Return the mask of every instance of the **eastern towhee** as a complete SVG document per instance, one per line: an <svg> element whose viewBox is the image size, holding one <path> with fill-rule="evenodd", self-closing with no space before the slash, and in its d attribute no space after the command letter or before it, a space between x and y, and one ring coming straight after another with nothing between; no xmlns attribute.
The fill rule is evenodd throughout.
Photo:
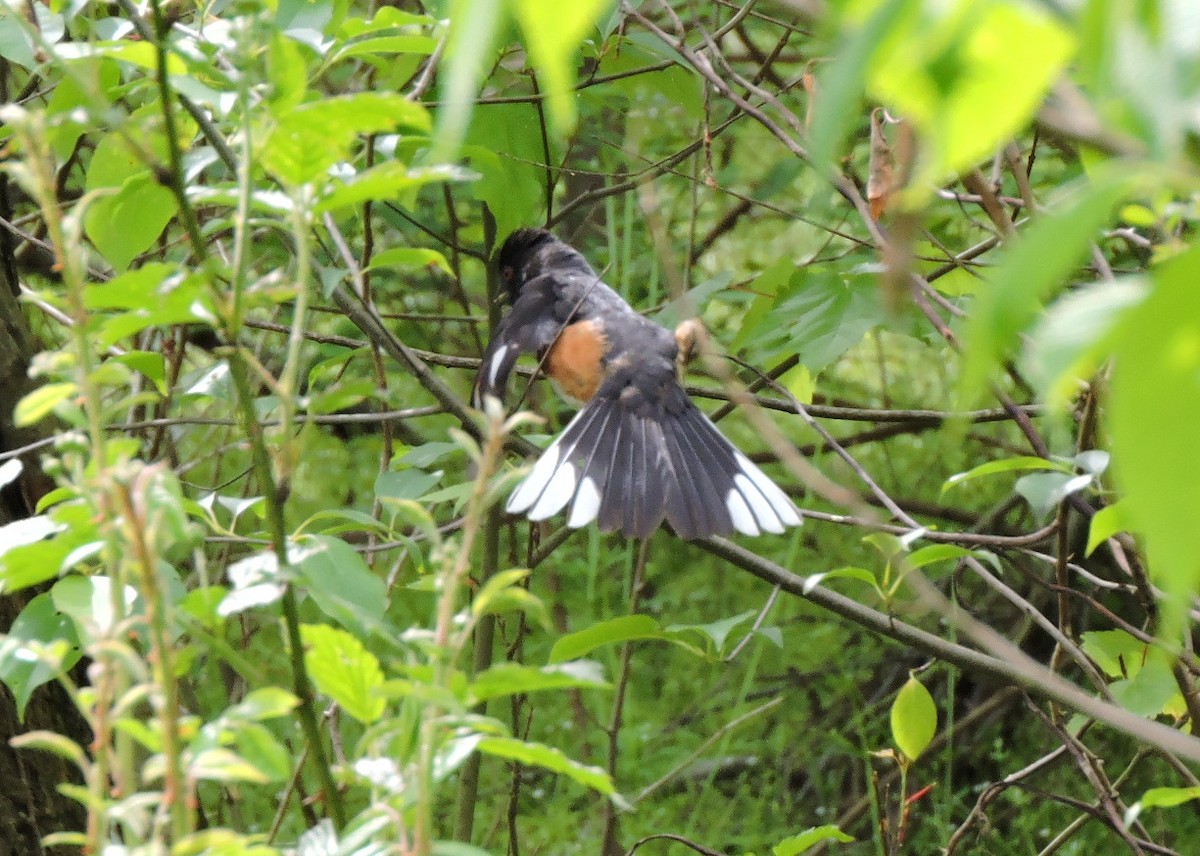
<svg viewBox="0 0 1200 856"><path fill-rule="evenodd" d="M677 375L683 324L679 336L636 313L615 291L602 282L581 254L543 229L520 229L507 238L498 255L498 268L513 307L498 325L483 356L473 396L477 407L488 394L502 398L509 375L520 353L537 353L543 370L568 396L586 403L544 453L508 499L506 511L544 520L571 504L567 525L576 529L597 518L601 531L621 530L627 537L646 538L666 519L679 538L694 539L738 531L750 535L781 532L802 522L796 506L770 478L730 443L686 394Z"/></svg>

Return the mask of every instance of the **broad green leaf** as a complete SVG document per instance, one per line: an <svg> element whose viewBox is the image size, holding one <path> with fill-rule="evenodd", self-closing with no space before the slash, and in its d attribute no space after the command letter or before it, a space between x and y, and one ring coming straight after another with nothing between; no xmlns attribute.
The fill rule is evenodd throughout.
<svg viewBox="0 0 1200 856"><path fill-rule="evenodd" d="M905 565L912 569L920 568L933 563L976 556L976 552L951 544L931 544L914 551L905 557L904 561Z"/></svg>
<svg viewBox="0 0 1200 856"><path fill-rule="evenodd" d="M160 352L139 351L135 350L127 352L113 358L113 360L136 370L152 382L159 393L165 396L167 393L166 380L166 362L164 357Z"/></svg>
<svg viewBox="0 0 1200 856"><path fill-rule="evenodd" d="M1015 485L1015 491L1027 501L1038 517L1043 517L1049 514L1068 496L1089 486L1095 480L1091 474L1073 475L1057 472L1029 474L1018 479Z"/></svg>
<svg viewBox="0 0 1200 856"><path fill-rule="evenodd" d="M382 670L377 659L355 636L334 627L308 624L300 626L305 649L305 662L310 675L318 690L328 696L350 715L364 724L375 723L383 713L386 703L380 692L384 682Z"/></svg>
<svg viewBox="0 0 1200 856"><path fill-rule="evenodd" d="M1146 791L1138 802L1143 808L1158 807L1173 807L1195 799L1200 799L1200 787L1156 787Z"/></svg>
<svg viewBox="0 0 1200 856"><path fill-rule="evenodd" d="M444 70L439 76L443 106L439 109L433 160L437 162L448 162L456 159L468 127L479 86L493 61L493 48L497 34L506 16L508 2L500 0L450 0L448 15L450 24L442 66Z"/></svg>
<svg viewBox="0 0 1200 856"><path fill-rule="evenodd" d="M239 756L256 769L269 781L280 782L286 781L292 773L293 761L290 752L267 728L257 722L248 722L237 725L234 734L234 745Z"/></svg>
<svg viewBox="0 0 1200 856"><path fill-rule="evenodd" d="M419 499L426 494L442 479L443 471L428 473L413 467L396 472L383 472L376 478L374 491L377 498L384 502L394 502Z"/></svg>
<svg viewBox="0 0 1200 856"><path fill-rule="evenodd" d="M360 204L369 200L396 200L427 184L445 181L461 181L474 177L471 173L453 167L411 168L400 162L392 161L370 168L341 183L334 184L315 206L314 211L318 214Z"/></svg>
<svg viewBox="0 0 1200 856"><path fill-rule="evenodd" d="M1099 282L1063 296L1044 313L1030 334L1030 346L1023 350L1022 367L1041 392L1043 399L1054 408L1063 408L1078 390L1080 383L1093 373L1105 357L1111 332L1118 324L1126 311L1140 302L1148 292L1148 285L1142 277L1129 277L1110 282Z"/></svg>
<svg viewBox="0 0 1200 856"><path fill-rule="evenodd" d="M546 96L552 128L560 136L565 136L573 130L576 122L574 58L581 42L613 4L614 0L576 0L566 3L555 0L515 0L516 16L525 38L531 64L538 74L539 87Z"/></svg>
<svg viewBox="0 0 1200 856"><path fill-rule="evenodd" d="M150 170L131 175L115 194L101 196L92 201L88 207L84 219L87 236L116 271L125 271L132 260L152 246L179 209L173 193L158 182Z"/></svg>
<svg viewBox="0 0 1200 856"><path fill-rule="evenodd" d="M393 93L365 92L305 103L281 114L264 142L262 157L264 164L285 183L295 186L316 180L337 162L348 157L352 145L361 134L380 133L393 130L398 126L423 133L430 128L429 116L424 107Z"/></svg>
<svg viewBox="0 0 1200 856"><path fill-rule="evenodd" d="M568 688L609 688L610 684L602 678L601 665L593 661L578 660L537 668L511 663L497 664L478 674L469 686L469 694L475 703L502 696Z"/></svg>
<svg viewBox="0 0 1200 856"><path fill-rule="evenodd" d="M842 578L855 579L866 583L874 588L878 586L875 574L865 568L847 566L826 572L809 575L805 580L803 590L806 594L825 582L826 580Z"/></svg>
<svg viewBox="0 0 1200 856"><path fill-rule="evenodd" d="M89 509L80 503L64 502L52 508L48 515L41 515L12 523L0 528L0 592L10 594L32 585L54 578L69 567L93 554L100 544L96 530L96 521Z"/></svg>
<svg viewBox="0 0 1200 856"><path fill-rule="evenodd" d="M521 582L528 578L530 572L525 569L514 569L497 573L489 578L472 600L471 607L472 614L477 616L493 611L493 604L506 596L511 588L519 587Z"/></svg>
<svg viewBox="0 0 1200 856"><path fill-rule="evenodd" d="M1019 456L987 462L975 467L968 471L955 474L946 480L942 487L942 493L956 485L984 476L1013 471L1044 470L1053 470L1068 474L1071 470L1063 464L1038 457L1026 456Z"/></svg>
<svg viewBox="0 0 1200 856"><path fill-rule="evenodd" d="M20 427L34 424L49 415L59 403L76 394L78 387L74 382L61 382L42 385L26 395L18 402L13 412L13 419L16 426Z"/></svg>
<svg viewBox="0 0 1200 856"><path fill-rule="evenodd" d="M971 167L1018 131L1032 116L1073 51L1074 42L1070 31L1038 6L990 0L959 0L955 2L919 4L920 14L908 16L873 53L868 72L869 92L915 125L920 134L920 160L911 186L921 188Z"/></svg>
<svg viewBox="0 0 1200 856"><path fill-rule="evenodd" d="M783 840L772 848L772 856L797 856L807 851L817 844L824 841L834 841L840 843L852 843L855 839L843 832L836 825L822 825L824 826L810 828L799 834Z"/></svg>
<svg viewBox="0 0 1200 856"><path fill-rule="evenodd" d="M741 337L752 349L752 353L766 358L785 353L798 355L801 363L815 373L824 368L860 342L868 331L886 320L886 314L880 300L876 270L857 268L847 273L824 273L816 269L796 268L793 263L791 277L773 298L763 296L756 299L749 313L762 319L755 327L743 326Z"/></svg>
<svg viewBox="0 0 1200 856"><path fill-rule="evenodd" d="M480 739L476 748L482 753L517 761L524 764L537 766L565 776L608 797L620 807L627 807L627 803L616 790L609 774L601 768L582 764L569 758L561 750L541 744L508 737L486 736Z"/></svg>
<svg viewBox="0 0 1200 856"><path fill-rule="evenodd" d="M226 710L223 716L230 719L241 719L257 721L281 717L289 715L299 703L297 697L290 692L278 687L265 687L252 691L243 699Z"/></svg>
<svg viewBox="0 0 1200 856"><path fill-rule="evenodd" d="M937 710L933 699L926 688L915 677L911 676L899 692L891 708L890 719L893 740L908 761L916 761L929 745L935 735L937 726Z"/></svg>
<svg viewBox="0 0 1200 856"><path fill-rule="evenodd" d="M599 622L584 630L562 636L553 646L549 656L549 663L556 663L580 659L598 647L645 639L663 639L664 635L657 621L649 615L635 614Z"/></svg>
<svg viewBox="0 0 1200 856"><path fill-rule="evenodd" d="M420 468L426 468L444 457L459 452L461 448L457 443L449 442L430 441L411 448L396 459L397 464ZM435 251L427 251L439 256ZM419 250L413 252L425 252Z"/></svg>
<svg viewBox="0 0 1200 856"><path fill-rule="evenodd" d="M384 582L371 571L360 554L344 541L330 535L313 535L304 537L289 547L288 559L307 592L324 613L345 626L359 630L378 630L387 604L387 594Z"/></svg>
<svg viewBox="0 0 1200 856"><path fill-rule="evenodd" d="M833 164L852 123L861 115L861 103L867 71L872 66L872 58L888 46L886 39L888 33L897 29L900 21L911 16L919 4L916 0L886 0L875 7L869 19L857 27L844 20L843 30L850 34L833 54L834 59L817 71L817 91L811 111L812 116L809 154L812 162L820 168Z"/></svg>
<svg viewBox="0 0 1200 856"><path fill-rule="evenodd" d="M1141 303L1126 312L1115 338L1115 357L1108 420L1113 437L1115 479L1123 493L1128 526L1143 535L1152 579L1176 597L1168 603L1169 620L1178 620L1188 598L1200 588L1200 529L1194 518L1196 487L1200 482L1200 455L1196 454L1196 426L1200 424L1200 295L1195 286L1200 268L1200 247L1196 247L1154 270L1154 287Z"/></svg>
<svg viewBox="0 0 1200 856"><path fill-rule="evenodd" d="M737 627L756 615L755 611L749 610L739 614L705 624L673 625L666 628L667 633L678 633L682 631L696 631L711 640L716 651L723 651L725 642L731 632Z"/></svg>
<svg viewBox="0 0 1200 856"><path fill-rule="evenodd" d="M118 622L124 621L131 615L138 600L138 592L130 585L123 586L123 600L119 612L114 603L113 581L109 576L96 575L91 577L68 576L55 583L50 592L56 609L73 619L83 643L89 645L110 635Z"/></svg>
<svg viewBox="0 0 1200 856"><path fill-rule="evenodd" d="M33 598L21 611L6 634L0 637L0 679L11 691L16 702L18 718L23 719L25 708L35 688L54 679L56 675L71 668L80 659L79 642L72 620L56 611L50 594L42 593Z"/></svg>
<svg viewBox="0 0 1200 856"><path fill-rule="evenodd" d="M188 765L187 772L189 777L193 779L223 782L241 782L265 784L271 781L271 777L236 753L226 748L215 747L203 750L195 755Z"/></svg>
<svg viewBox="0 0 1200 856"><path fill-rule="evenodd" d="M1110 685L1110 691L1117 702L1135 714L1149 718L1157 717L1179 692L1179 688L1165 653L1156 649L1151 649L1145 662L1133 677L1127 680L1118 680Z"/></svg>
<svg viewBox="0 0 1200 856"><path fill-rule="evenodd" d="M1089 557L1098 546L1119 532L1128 531L1130 527L1126 515L1126 507L1123 500L1098 510L1090 522L1086 553Z"/></svg>
<svg viewBox="0 0 1200 856"><path fill-rule="evenodd" d="M1146 656L1146 644L1142 642L1123 630L1091 631L1081 634L1081 647L1109 677L1120 678L1133 676L1139 671Z"/></svg>
<svg viewBox="0 0 1200 856"><path fill-rule="evenodd" d="M375 255L371 261L370 270L389 268L412 269L428 268L440 270L448 276L455 276L452 269L442 253L432 249L401 247L386 250ZM457 444L449 443L431 443L434 447L449 446L457 448ZM410 461L414 466L424 466L433 461L422 463Z"/></svg>
<svg viewBox="0 0 1200 856"><path fill-rule="evenodd" d="M998 267L975 301L965 331L966 352L958 383L958 399L964 410L983 396L989 374L1006 353L1016 346L1019 334L1036 319L1049 292L1065 282L1099 229L1111 218L1113 209L1125 191L1125 184L1117 178L1090 185L1069 206L1039 215L1007 248Z"/></svg>

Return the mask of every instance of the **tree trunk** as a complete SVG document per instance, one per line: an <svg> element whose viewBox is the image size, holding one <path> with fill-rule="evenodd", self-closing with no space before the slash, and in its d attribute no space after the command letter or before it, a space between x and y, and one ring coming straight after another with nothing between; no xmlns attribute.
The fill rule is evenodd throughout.
<svg viewBox="0 0 1200 856"><path fill-rule="evenodd" d="M79 773L63 759L48 753L14 749L9 742L13 737L29 731L48 730L62 734L85 746L92 739L85 721L60 685L54 682L37 689L26 708L24 723L18 719L14 697L0 684L0 856L26 856L77 852L72 848L42 848L41 837L55 831L82 831L87 818L82 805L56 791L60 783L79 782ZM17 401L35 385L26 374L34 349L31 333L17 301L9 258L0 263L0 453L23 447L45 435L45 429L14 427L11 413ZM38 499L53 485L39 468L37 452L22 455L24 469L17 481L0 490L0 526L31 515ZM6 633L25 604L36 594L36 590L0 597L0 634Z"/></svg>

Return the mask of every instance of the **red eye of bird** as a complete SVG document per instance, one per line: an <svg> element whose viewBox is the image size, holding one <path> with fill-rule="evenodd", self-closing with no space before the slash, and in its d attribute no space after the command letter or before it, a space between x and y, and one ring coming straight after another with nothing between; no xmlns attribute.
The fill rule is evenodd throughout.
<svg viewBox="0 0 1200 856"><path fill-rule="evenodd" d="M500 274L502 278L507 281L512 279L514 274L514 270L512 266L506 266L501 269Z"/></svg>

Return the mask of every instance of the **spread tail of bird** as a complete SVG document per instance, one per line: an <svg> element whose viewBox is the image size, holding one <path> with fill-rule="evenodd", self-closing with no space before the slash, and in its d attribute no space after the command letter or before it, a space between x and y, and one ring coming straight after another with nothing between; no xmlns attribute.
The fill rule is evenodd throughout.
<svg viewBox="0 0 1200 856"><path fill-rule="evenodd" d="M524 513L532 520L547 519L570 505L567 525L575 529L596 520L602 531L621 530L627 537L646 538L666 519L679 537L689 540L738 532L749 535L781 532L802 522L795 504L761 469L735 448L701 410L685 398L682 407L652 415L624 406L619 398L598 396L582 409L538 460L507 501L508 513Z"/></svg>

